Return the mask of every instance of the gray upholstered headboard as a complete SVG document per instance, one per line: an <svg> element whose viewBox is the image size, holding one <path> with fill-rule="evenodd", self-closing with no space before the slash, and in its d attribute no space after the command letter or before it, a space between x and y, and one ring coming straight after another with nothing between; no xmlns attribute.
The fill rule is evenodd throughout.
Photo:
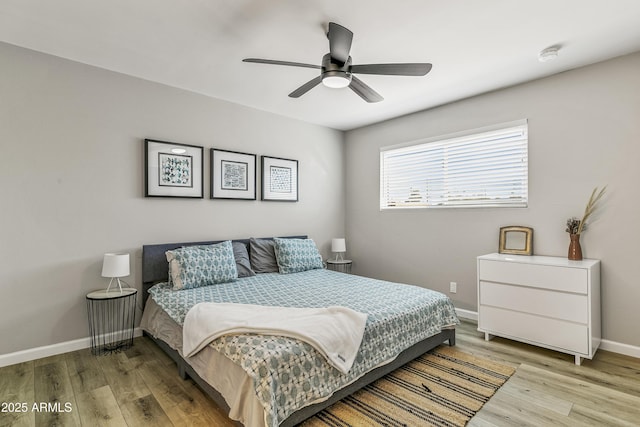
<svg viewBox="0 0 640 427"><path fill-rule="evenodd" d="M208 245L222 242L222 240L215 241L189 242L143 245L142 252L142 271L143 293L143 303L147 300L148 289L156 283L168 280L168 264L165 253L166 251L186 246L203 245ZM250 251L249 242L249 238L245 239L235 239L232 241L244 243L247 247L247 250ZM307 238L306 234L299 236L285 236L282 238L297 238L302 239Z"/></svg>

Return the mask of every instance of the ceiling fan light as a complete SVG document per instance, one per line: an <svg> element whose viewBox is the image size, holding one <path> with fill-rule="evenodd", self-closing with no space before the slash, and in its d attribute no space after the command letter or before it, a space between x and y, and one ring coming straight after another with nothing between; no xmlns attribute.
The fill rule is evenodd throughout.
<svg viewBox="0 0 640 427"><path fill-rule="evenodd" d="M324 86L331 88L343 88L349 86L351 80L345 75L329 75L323 77L322 82Z"/></svg>

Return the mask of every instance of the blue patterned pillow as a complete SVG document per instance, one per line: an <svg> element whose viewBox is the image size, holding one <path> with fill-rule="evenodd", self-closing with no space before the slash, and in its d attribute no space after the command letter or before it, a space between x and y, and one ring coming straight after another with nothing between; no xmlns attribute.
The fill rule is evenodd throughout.
<svg viewBox="0 0 640 427"><path fill-rule="evenodd" d="M280 273L285 274L298 272L315 269L322 269L323 265L322 258L318 251L317 247L312 239L288 239L274 238L275 245L274 246L276 257Z"/></svg>
<svg viewBox="0 0 640 427"><path fill-rule="evenodd" d="M169 264L169 278L174 290L187 289L233 281L238 277L237 268L231 241L226 241L219 244L183 247L165 253Z"/></svg>

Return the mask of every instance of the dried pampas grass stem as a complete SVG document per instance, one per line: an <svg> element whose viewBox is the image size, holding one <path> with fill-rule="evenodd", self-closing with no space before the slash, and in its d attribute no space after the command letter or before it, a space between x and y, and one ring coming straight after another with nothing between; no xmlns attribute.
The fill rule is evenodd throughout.
<svg viewBox="0 0 640 427"><path fill-rule="evenodd" d="M606 185L598 192L598 187L594 188L594 189L586 206L582 219L579 224L577 231L577 234L581 234L585 227L587 221L592 214L596 208L598 203L604 194L607 187Z"/></svg>

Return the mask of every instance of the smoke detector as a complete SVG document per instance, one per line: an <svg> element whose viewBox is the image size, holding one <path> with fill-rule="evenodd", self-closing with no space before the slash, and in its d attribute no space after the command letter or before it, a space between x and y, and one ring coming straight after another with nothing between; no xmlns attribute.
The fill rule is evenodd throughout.
<svg viewBox="0 0 640 427"><path fill-rule="evenodd" d="M538 58L540 62L546 62L555 59L558 55L560 47L558 46L550 46L540 51Z"/></svg>

